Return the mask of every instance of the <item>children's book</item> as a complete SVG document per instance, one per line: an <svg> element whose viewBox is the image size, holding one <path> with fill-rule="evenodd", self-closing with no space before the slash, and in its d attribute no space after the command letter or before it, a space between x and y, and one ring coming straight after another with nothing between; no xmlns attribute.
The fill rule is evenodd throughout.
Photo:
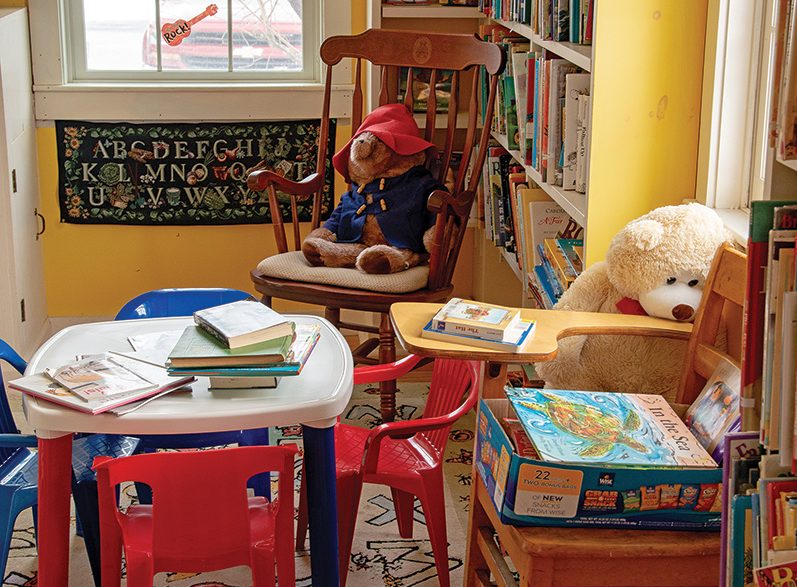
<svg viewBox="0 0 797 587"><path fill-rule="evenodd" d="M194 312L194 320L197 325L204 329L230 349L235 349L260 343L275 339L293 335L294 323L263 304L253 300L243 300L206 309Z"/></svg>
<svg viewBox="0 0 797 587"><path fill-rule="evenodd" d="M578 97L582 94L588 94L590 90L590 74L582 73L571 73L566 75L565 88L564 125L563 148L564 152L562 165L563 177L562 187L566 190L574 190L576 186L577 129L578 121Z"/></svg>
<svg viewBox="0 0 797 587"><path fill-rule="evenodd" d="M547 238L559 238L564 234L564 230L570 218L566 211L558 204L545 195L545 199L540 195L528 203L529 213L529 221L531 232L531 246L534 253L534 264L538 265L543 261L537 251L537 245L542 245Z"/></svg>
<svg viewBox="0 0 797 587"><path fill-rule="evenodd" d="M520 320L520 311L515 308L511 308L458 298L452 298L436 313L431 322L431 330L464 336L472 336L499 342L504 342L508 331L514 327Z"/></svg>
<svg viewBox="0 0 797 587"><path fill-rule="evenodd" d="M91 401L96 398L104 399L120 395L126 395L132 392L145 391L156 387L156 383L143 376L139 370L129 368L131 363L122 356L115 359L107 354L101 354L82 359L54 369L45 369L44 374L62 387L67 389L82 400Z"/></svg>
<svg viewBox="0 0 797 587"><path fill-rule="evenodd" d="M723 456L722 438L727 432L739 430L741 418L739 408L740 401L741 375L740 369L729 362L721 362L707 381L703 389L684 415L684 421L703 447L711 454L717 463L721 463Z"/></svg>
<svg viewBox="0 0 797 587"><path fill-rule="evenodd" d="M743 428L749 430L758 428L762 386L765 308L766 288L765 284L768 259L768 248L769 232L773 227L775 208L787 205L795 205L797 201L782 202L770 201L753 201L751 205L749 236L747 250L747 278L743 326L745 343L743 348L742 369L742 395L749 401L742 406ZM782 227L774 226L777 230Z"/></svg>
<svg viewBox="0 0 797 587"><path fill-rule="evenodd" d="M427 339L466 345L493 350L509 352L519 352L523 346L533 335L536 325L535 321L518 321L511 327L507 329L504 339L500 341L485 338L442 331L434 329L431 321L421 330L421 337Z"/></svg>
<svg viewBox="0 0 797 587"><path fill-rule="evenodd" d="M152 383L149 387L124 393L118 393L110 395L94 394L88 399L84 399L56 382L43 373L23 377L9 382L9 386L30 395L87 413L98 414L157 395L168 390L177 389L194 380L193 376L183 376L179 378L170 377L164 368L139 361L119 355L115 355L114 360L124 367L139 373Z"/></svg>
<svg viewBox="0 0 797 587"><path fill-rule="evenodd" d="M168 372L172 375L187 375L217 377L270 377L293 376L299 375L307 362L320 337L320 325L303 325L299 324L296 328L295 338L291 344L285 361L278 362L260 366L256 365L229 366L225 365L216 367L208 366L187 367L179 368L171 365Z"/></svg>
<svg viewBox="0 0 797 587"><path fill-rule="evenodd" d="M751 495L737 495L732 497L731 506L733 530L732 541L732 561L729 586L737 587L752 587L753 583L752 574L752 551L753 535L751 501Z"/></svg>
<svg viewBox="0 0 797 587"><path fill-rule="evenodd" d="M754 569L754 578L756 587L791 587L797 584L797 559L789 562L785 562L764 567Z"/></svg>
<svg viewBox="0 0 797 587"><path fill-rule="evenodd" d="M722 442L724 458L722 463L723 471L723 479L721 525L720 585L725 586L729 575L730 555L730 528L731 500L733 496L755 486L755 481L751 482L749 474L750 470L757 467L760 457L760 446L757 432L734 432L725 435ZM758 542L754 539L754 548Z"/></svg>
<svg viewBox="0 0 797 587"><path fill-rule="evenodd" d="M716 468L716 464L662 396L650 395L521 388L506 388L506 394L542 459L546 461L582 465L659 467Z"/></svg>
<svg viewBox="0 0 797 587"><path fill-rule="evenodd" d="M285 361L293 336L292 334L269 340L262 344L248 346L237 349L226 348L214 337L198 326L188 326L185 330L169 356L168 367L205 367L266 365Z"/></svg>

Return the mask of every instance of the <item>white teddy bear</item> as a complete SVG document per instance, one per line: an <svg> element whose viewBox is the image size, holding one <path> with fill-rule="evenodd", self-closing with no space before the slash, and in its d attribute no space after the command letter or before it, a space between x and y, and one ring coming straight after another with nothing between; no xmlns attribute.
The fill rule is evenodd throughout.
<svg viewBox="0 0 797 587"><path fill-rule="evenodd" d="M720 217L712 210L699 203L658 208L626 225L612 240L605 261L594 264L581 274L556 304L555 309L577 311L643 314L680 321L692 321L699 305L703 286L716 250L728 239ZM674 401L687 342L656 337L591 335L570 337L560 340L556 360L536 364L537 372L548 388L659 394Z"/></svg>

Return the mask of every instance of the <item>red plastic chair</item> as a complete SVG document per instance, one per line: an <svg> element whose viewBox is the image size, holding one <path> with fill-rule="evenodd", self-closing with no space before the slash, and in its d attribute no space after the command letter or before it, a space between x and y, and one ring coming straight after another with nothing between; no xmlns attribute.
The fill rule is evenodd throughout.
<svg viewBox="0 0 797 587"><path fill-rule="evenodd" d="M122 543L126 558L128 587L152 586L155 573L165 571L202 572L247 564L252 570L254 586L274 586L275 553L280 586L296 585L293 548L293 488L295 445L279 446L241 447L206 451L153 453L115 459L96 458L94 467L97 472L100 507L102 586L120 585ZM124 513L118 510L115 487L125 481L140 481L148 484L153 490L153 505L131 505ZM247 481L253 476L267 471L279 471L278 497L271 502L262 497L247 497Z"/></svg>
<svg viewBox="0 0 797 587"><path fill-rule="evenodd" d="M335 428L335 441L341 585L345 585L363 482L390 486L397 518L399 533L402 538L412 538L413 529L414 497L418 497L422 506L431 543L440 586L449 587L448 551L443 484L442 460L451 425L475 406L478 398L480 365L476 362L438 358L434 362L430 391L422 417L416 420L391 422L369 429L338 423ZM403 376L419 363L421 357L412 355L393 363L354 369L354 383L373 383ZM308 524L304 479L302 479L296 544L297 550L303 550Z"/></svg>

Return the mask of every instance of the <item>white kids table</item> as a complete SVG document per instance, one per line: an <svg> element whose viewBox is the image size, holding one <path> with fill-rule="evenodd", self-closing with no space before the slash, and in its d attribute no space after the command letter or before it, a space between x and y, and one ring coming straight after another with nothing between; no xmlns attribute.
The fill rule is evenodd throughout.
<svg viewBox="0 0 797 587"><path fill-rule="evenodd" d="M105 433L129 435L199 433L259 428L301 423L303 428L309 511L312 583L315 587L339 585L334 439L333 426L350 399L353 382L353 360L348 346L338 331L325 319L309 316L290 316L298 324L321 324L321 337L300 376L281 378L276 389L226 390L209 393L207 378L198 378L191 393L168 394L128 414L117 416L107 414L91 415L28 396L24 398L25 413L39 440L39 523L38 528L39 586L68 586L69 527L72 433ZM191 318L162 318L85 324L66 328L49 339L36 353L30 362L26 374L41 372L45 367L57 367L75 359L75 355L97 353L110 350L129 351L128 336L160 331L179 330L192 323Z"/></svg>

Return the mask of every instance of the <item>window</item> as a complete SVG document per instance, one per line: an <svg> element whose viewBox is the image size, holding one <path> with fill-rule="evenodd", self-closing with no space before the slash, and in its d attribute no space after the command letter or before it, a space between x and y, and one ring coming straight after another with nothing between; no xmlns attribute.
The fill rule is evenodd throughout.
<svg viewBox="0 0 797 587"><path fill-rule="evenodd" d="M318 117L323 90L319 52L322 37L351 32L351 11L347 0L138 0L29 0L36 108L37 119L146 120L232 120ZM351 82L350 70L335 68L332 114L341 117L349 115L343 108Z"/></svg>
<svg viewBox="0 0 797 587"><path fill-rule="evenodd" d="M219 4L198 0L70 0L65 3L68 36L67 41L71 80L106 80L125 79L158 80L221 80L226 79L293 80L318 80L315 56L318 50L318 3L299 0L218 0Z"/></svg>

